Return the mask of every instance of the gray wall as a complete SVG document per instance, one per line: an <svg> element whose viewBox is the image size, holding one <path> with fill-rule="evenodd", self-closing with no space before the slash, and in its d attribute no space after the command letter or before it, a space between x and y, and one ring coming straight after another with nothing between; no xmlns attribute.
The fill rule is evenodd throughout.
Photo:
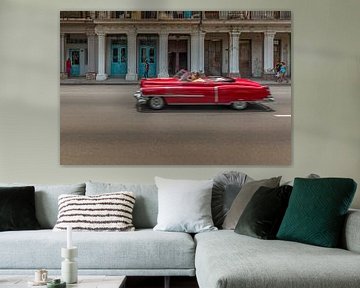
<svg viewBox="0 0 360 288"><path fill-rule="evenodd" d="M95 180L136 182L151 183L155 175L178 178L208 178L222 170L235 169L242 170L256 178L278 175L283 175L285 179L315 173L325 176L337 176L352 177L360 184L360 61L359 18L360 4L359 0L306 0L302 1L258 0L226 1L210 0L206 1L206 8L214 10L239 10L274 9L293 10L293 37L292 42L293 68L293 165L284 167L222 166L82 166L69 167L59 166L59 10L147 10L177 10L202 9L201 5L204 1L117 0L101 1L95 0L63 1L33 0L0 0L0 182L72 183L90 179ZM353 207L360 207L360 192L358 191Z"/></svg>

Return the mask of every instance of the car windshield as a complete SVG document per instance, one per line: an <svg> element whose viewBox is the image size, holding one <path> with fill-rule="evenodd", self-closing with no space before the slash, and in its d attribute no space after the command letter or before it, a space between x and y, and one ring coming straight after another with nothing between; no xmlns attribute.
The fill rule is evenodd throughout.
<svg viewBox="0 0 360 288"><path fill-rule="evenodd" d="M230 77L220 76L209 76L205 77L203 74L201 77L204 81L219 82L235 82L235 79ZM181 81L191 81L191 77L193 73L190 72L184 69L180 69L174 76L174 78L176 78L180 80Z"/></svg>
<svg viewBox="0 0 360 288"><path fill-rule="evenodd" d="M212 81L215 82L235 82L235 79L229 77L219 76L208 76L207 78Z"/></svg>
<svg viewBox="0 0 360 288"><path fill-rule="evenodd" d="M189 73L187 70L183 69L179 70L174 76L174 78L176 78L181 79L184 74Z"/></svg>

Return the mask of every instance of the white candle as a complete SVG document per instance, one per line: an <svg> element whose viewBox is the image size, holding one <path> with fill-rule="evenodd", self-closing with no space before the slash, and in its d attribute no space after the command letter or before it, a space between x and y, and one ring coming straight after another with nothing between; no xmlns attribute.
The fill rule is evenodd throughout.
<svg viewBox="0 0 360 288"><path fill-rule="evenodd" d="M67 249L73 248L72 247L72 226L68 225L70 226L67 226Z"/></svg>

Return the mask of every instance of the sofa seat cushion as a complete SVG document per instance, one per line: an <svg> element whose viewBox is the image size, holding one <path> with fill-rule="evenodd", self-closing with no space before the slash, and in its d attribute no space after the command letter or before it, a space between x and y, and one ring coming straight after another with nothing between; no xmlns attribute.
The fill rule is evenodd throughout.
<svg viewBox="0 0 360 288"><path fill-rule="evenodd" d="M316 288L320 287L335 288L357 287L360 282L360 254L341 249L319 247L295 242L276 240L263 240L243 235L240 235L228 230L221 230L212 232L202 233L195 236L195 241L197 246L195 264L197 278L200 288L236 288L241 287L261 288L265 287L284 288L302 288L309 287Z"/></svg>
<svg viewBox="0 0 360 288"><path fill-rule="evenodd" d="M73 244L78 247L78 257L77 259L79 270L86 269L116 269L120 270L133 269L194 269L194 261L195 245L191 236L185 233L152 231L152 229L146 229L130 232L73 232ZM31 269L35 270L40 268L53 269L60 269L62 259L60 254L61 252L61 247L66 247L66 232L60 232L49 230L32 230L30 231L2 232L0 239L0 269Z"/></svg>

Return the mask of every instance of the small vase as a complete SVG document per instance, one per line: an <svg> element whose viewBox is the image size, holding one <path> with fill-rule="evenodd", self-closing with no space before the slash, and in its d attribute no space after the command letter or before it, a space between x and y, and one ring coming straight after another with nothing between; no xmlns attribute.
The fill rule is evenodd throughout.
<svg viewBox="0 0 360 288"><path fill-rule="evenodd" d="M61 248L61 255L64 259L61 264L61 279L68 284L70 284L77 283L78 279L78 274L77 263L75 260L75 256L76 258L78 254L78 250L76 246L71 248Z"/></svg>

